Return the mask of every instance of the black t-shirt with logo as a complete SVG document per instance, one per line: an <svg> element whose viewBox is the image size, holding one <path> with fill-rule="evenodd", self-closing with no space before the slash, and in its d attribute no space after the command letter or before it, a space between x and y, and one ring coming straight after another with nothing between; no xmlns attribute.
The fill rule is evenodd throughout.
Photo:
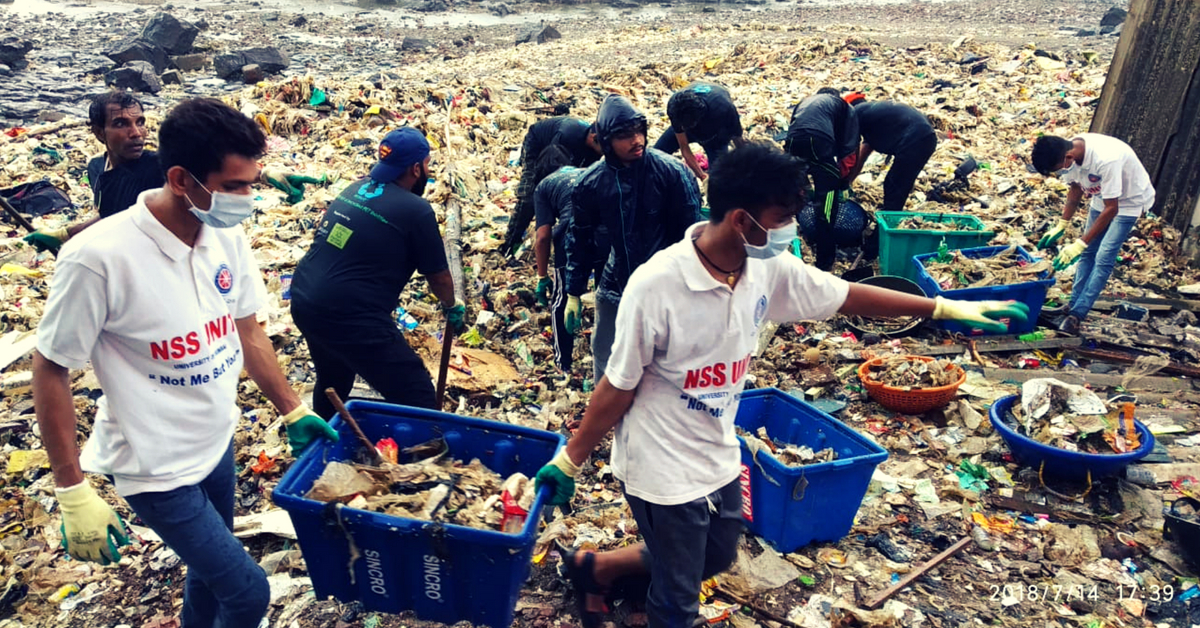
<svg viewBox="0 0 1200 628"><path fill-rule="evenodd" d="M705 102L706 110L704 115L692 129L683 129L675 120L671 120L671 130L675 133L686 133L690 142L703 143L715 141L729 142L734 138L742 135L743 131L740 120L740 116L728 90L717 84L705 82L697 82L672 95L672 99L686 90L695 93ZM668 111L671 104L668 100Z"/></svg>
<svg viewBox="0 0 1200 628"><path fill-rule="evenodd" d="M105 170L107 159L105 155L98 156L90 161L87 168L89 181L93 191L93 202L101 217L105 218L124 210L136 204L138 195L143 191L162 187L165 180L156 152L145 150L139 159L124 163L110 170Z"/></svg>
<svg viewBox="0 0 1200 628"><path fill-rule="evenodd" d="M306 315L329 318L340 326L368 327L393 324L391 314L397 306L400 295L415 271L427 276L446 270L448 265L436 218L428 202L394 183L379 183L367 177L351 184L330 205L317 228L312 246L295 269L291 290L292 306L303 310Z"/></svg>

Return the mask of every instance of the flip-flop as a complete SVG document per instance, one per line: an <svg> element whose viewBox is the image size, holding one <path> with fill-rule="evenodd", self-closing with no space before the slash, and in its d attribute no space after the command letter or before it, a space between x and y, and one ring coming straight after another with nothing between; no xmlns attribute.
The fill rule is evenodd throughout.
<svg viewBox="0 0 1200 628"><path fill-rule="evenodd" d="M562 568L562 574L571 584L575 591L576 597L576 609L580 617L583 628L599 628L603 622L604 615L610 612L607 600L609 589L597 583L594 576L595 553L587 550L583 555L581 563L577 565L575 560L578 552L569 551L563 553L563 558L560 564ZM601 613L587 610L587 595L598 595L605 596L604 609Z"/></svg>

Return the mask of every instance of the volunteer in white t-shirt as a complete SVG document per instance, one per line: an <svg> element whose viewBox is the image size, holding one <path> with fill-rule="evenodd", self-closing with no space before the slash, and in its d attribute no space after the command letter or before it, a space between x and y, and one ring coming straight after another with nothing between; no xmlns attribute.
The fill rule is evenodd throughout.
<svg viewBox="0 0 1200 628"><path fill-rule="evenodd" d="M86 230L62 246L43 319L39 325L33 384L36 413L56 481L66 551L74 558L109 564L120 560L118 545L127 543L121 519L96 493L83 472L106 474L132 509L188 566L181 620L186 627L256 628L266 611L270 593L265 574L232 534L235 483L232 438L240 413L236 405L239 376L243 368L283 416L294 453L320 435L336 439L337 434L303 405L279 368L273 346L255 320L266 290L240 223L253 212L252 184L260 178L256 160L265 151L265 138L257 124L218 100L196 99L179 104L160 127L159 156L166 177L165 187L141 193L135 206ZM76 419L68 370L82 368L90 360L104 392L83 454L77 452Z"/></svg>
<svg viewBox="0 0 1200 628"><path fill-rule="evenodd" d="M1038 248L1047 249L1063 237L1084 195L1091 196L1089 216L1082 236L1061 249L1054 262L1056 270L1063 270L1078 260L1068 314L1060 324L1060 331L1075 334L1102 291L1110 276L1121 248L1140 216L1154 205L1155 191L1147 172L1130 146L1118 139L1100 134L1084 133L1069 140L1050 135L1039 137L1033 148L1031 161L1036 170L1045 176L1055 173L1070 186L1062 218L1039 242Z"/></svg>
<svg viewBox="0 0 1200 628"><path fill-rule="evenodd" d="M613 354L587 408L581 426L568 443L536 477L556 489L552 504L567 504L575 492L574 478L594 448L615 427L612 461L645 543L604 554L578 552L564 557L564 570L577 590L584 627L599 624L605 596L616 579L650 572L648 610L651 627L689 628L697 617L700 582L732 564L741 530L740 455L733 424L760 327L765 323L828 318L838 312L850 315L932 316L1004 331L1003 317L1025 320L1028 308L1016 302L964 302L929 299L843 281L784 253L796 236L796 214L801 196L803 165L769 143L752 143L732 151L711 169L708 192L711 221L691 226L683 240L659 252L633 273L618 310Z"/></svg>

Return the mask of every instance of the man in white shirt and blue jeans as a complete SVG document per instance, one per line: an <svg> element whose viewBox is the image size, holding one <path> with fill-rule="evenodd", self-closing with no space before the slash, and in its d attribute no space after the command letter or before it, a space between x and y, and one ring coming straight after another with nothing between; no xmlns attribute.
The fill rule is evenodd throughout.
<svg viewBox="0 0 1200 628"><path fill-rule="evenodd" d="M759 330L764 323L827 318L839 312L850 315L932 316L1004 331L1000 318L1027 319L1025 305L1012 302L963 302L929 299L847 282L784 254L796 235L796 214L801 202L803 164L768 143L752 143L732 151L712 168L708 191L711 219L688 228L685 239L659 252L634 272L620 302L612 356L587 408L581 426L557 456L537 474L537 481L555 487L552 504L568 504L575 491L574 478L592 451L615 426L611 463L621 483L645 543L606 553L573 553L564 558L564 567L577 592L584 628L598 624L605 609L604 598L617 578L649 573L648 615L651 628L691 628L698 619L698 598L701 581L726 569L735 559L742 526L739 447L733 426Z"/></svg>
<svg viewBox="0 0 1200 628"><path fill-rule="evenodd" d="M1047 135L1037 138L1030 157L1034 168L1045 177L1055 173L1069 188L1062 219L1038 242L1039 249L1049 248L1065 234L1084 195L1092 197L1088 219L1081 237L1061 248L1055 259L1055 270L1063 270L1078 261L1068 313L1060 324L1061 331L1075 335L1109 279L1121 248L1142 214L1154 205L1155 191L1146 170L1130 146L1118 139L1100 134L1084 133L1070 139Z"/></svg>
<svg viewBox="0 0 1200 628"><path fill-rule="evenodd" d="M272 343L256 322L256 311L264 304L265 287L240 223L253 212L253 184L260 178L256 160L265 150L265 137L255 122L217 100L196 99L180 103L162 122L158 147L166 185L142 193L132 208L103 221L68 241L60 251L44 316L39 325L33 384L36 413L57 485L65 549L73 558L109 564L120 560L118 546L127 543L121 520L84 477L84 471L107 475L135 513L175 551L188 568L181 618L185 628L256 628L265 615L270 595L266 575L232 534L235 482L232 439L240 413L237 406L238 379L243 367L283 417L294 454L319 435L337 439L337 434L303 405L280 370ZM79 453L69 369L83 368L90 359L105 395L99 403L90 438Z"/></svg>

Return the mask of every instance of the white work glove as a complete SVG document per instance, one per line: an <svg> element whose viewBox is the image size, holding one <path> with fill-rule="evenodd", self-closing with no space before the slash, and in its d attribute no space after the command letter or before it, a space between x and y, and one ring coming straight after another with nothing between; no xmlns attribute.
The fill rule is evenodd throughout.
<svg viewBox="0 0 1200 628"><path fill-rule="evenodd" d="M129 539L126 535L123 521L107 503L99 497L88 482L84 481L68 488L57 488L55 492L61 508L63 520L61 528L64 548L70 556L76 559L97 562L103 565L119 562L120 558L118 547L129 544Z"/></svg>
<svg viewBox="0 0 1200 628"><path fill-rule="evenodd" d="M959 322L992 333L1004 333L1008 327L998 319L1008 318L1023 322L1028 320L1029 310L1026 304L1014 301L965 301L949 300L937 295L933 315L934 320L949 320Z"/></svg>

